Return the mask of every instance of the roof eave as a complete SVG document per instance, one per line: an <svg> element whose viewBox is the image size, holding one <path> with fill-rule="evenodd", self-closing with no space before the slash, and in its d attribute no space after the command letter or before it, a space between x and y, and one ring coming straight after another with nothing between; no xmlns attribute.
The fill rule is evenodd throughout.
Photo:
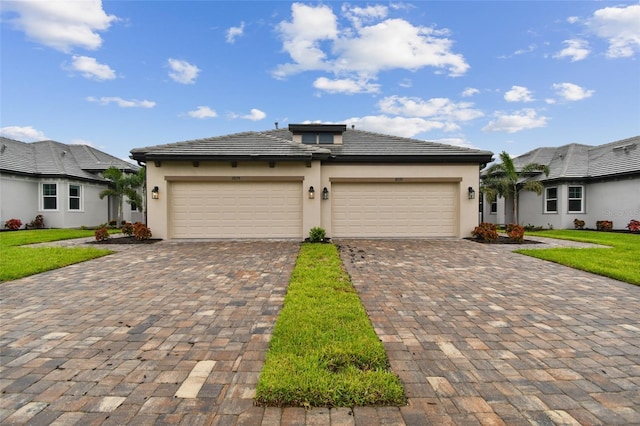
<svg viewBox="0 0 640 426"><path fill-rule="evenodd" d="M426 164L433 163L438 164L449 163L465 163L484 164L489 162L493 159L491 154L455 155L365 155L346 155L332 156L325 161L331 162L348 163L422 163Z"/></svg>

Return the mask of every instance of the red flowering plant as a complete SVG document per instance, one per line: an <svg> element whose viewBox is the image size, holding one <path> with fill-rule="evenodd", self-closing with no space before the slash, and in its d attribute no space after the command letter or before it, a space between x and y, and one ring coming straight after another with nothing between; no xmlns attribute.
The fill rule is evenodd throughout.
<svg viewBox="0 0 640 426"><path fill-rule="evenodd" d="M22 225L21 219L17 219L13 218L6 221L4 227L10 230L19 230Z"/></svg>
<svg viewBox="0 0 640 426"><path fill-rule="evenodd" d="M632 219L626 227L628 228L630 232L640 232L640 221Z"/></svg>

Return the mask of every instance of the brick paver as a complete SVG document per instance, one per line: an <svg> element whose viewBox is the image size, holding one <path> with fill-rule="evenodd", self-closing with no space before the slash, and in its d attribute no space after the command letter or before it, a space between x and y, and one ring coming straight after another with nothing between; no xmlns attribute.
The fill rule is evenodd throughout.
<svg viewBox="0 0 640 426"><path fill-rule="evenodd" d="M339 242L343 259L397 373L404 383L410 404L403 407L365 407L322 409L254 407L255 388L275 321L280 310L299 245L295 242L163 242L146 246L120 246L114 255L0 285L0 424L105 424L263 425L324 424L341 425L508 424L640 424L640 288L512 253L512 247L483 245L461 240L377 241L351 240Z"/></svg>
<svg viewBox="0 0 640 426"><path fill-rule="evenodd" d="M511 253L513 246L484 245L469 241L449 240L384 241L374 240L339 240L342 257L379 336L387 349L392 367L404 383L410 403L400 411L406 424L640 424L640 287L631 285L547 262Z"/></svg>

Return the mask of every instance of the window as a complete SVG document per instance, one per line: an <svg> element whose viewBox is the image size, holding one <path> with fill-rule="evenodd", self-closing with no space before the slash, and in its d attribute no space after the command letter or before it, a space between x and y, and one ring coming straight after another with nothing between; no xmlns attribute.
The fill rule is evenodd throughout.
<svg viewBox="0 0 640 426"><path fill-rule="evenodd" d="M497 209L498 211L497 204L497 199L495 199L490 205L490 214L497 214Z"/></svg>
<svg viewBox="0 0 640 426"><path fill-rule="evenodd" d="M584 213L583 204L583 186L568 186L568 211L571 213Z"/></svg>
<svg viewBox="0 0 640 426"><path fill-rule="evenodd" d="M551 187L545 189L545 213L557 213L558 202L557 193L557 187Z"/></svg>
<svg viewBox="0 0 640 426"><path fill-rule="evenodd" d="M81 210L81 185L69 185L69 210L77 210L77 211Z"/></svg>
<svg viewBox="0 0 640 426"><path fill-rule="evenodd" d="M331 133L311 133L307 132L301 134L302 138L302 144L334 144L334 135Z"/></svg>
<svg viewBox="0 0 640 426"><path fill-rule="evenodd" d="M137 211L138 206L137 205L136 203L132 201L130 204L131 211Z"/></svg>
<svg viewBox="0 0 640 426"><path fill-rule="evenodd" d="M53 183L43 183L42 186L42 196L43 210L57 210L57 184Z"/></svg>

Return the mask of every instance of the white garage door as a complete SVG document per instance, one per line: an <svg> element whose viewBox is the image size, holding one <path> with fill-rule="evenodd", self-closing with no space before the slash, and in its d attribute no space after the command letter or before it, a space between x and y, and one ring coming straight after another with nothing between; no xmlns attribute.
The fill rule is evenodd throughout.
<svg viewBox="0 0 640 426"><path fill-rule="evenodd" d="M302 209L301 205L302 195L300 182L171 182L170 187L170 201L169 213L172 238L301 238L302 230Z"/></svg>
<svg viewBox="0 0 640 426"><path fill-rule="evenodd" d="M442 237L457 236L458 207L457 184L453 183L333 183L332 188L332 237Z"/></svg>

